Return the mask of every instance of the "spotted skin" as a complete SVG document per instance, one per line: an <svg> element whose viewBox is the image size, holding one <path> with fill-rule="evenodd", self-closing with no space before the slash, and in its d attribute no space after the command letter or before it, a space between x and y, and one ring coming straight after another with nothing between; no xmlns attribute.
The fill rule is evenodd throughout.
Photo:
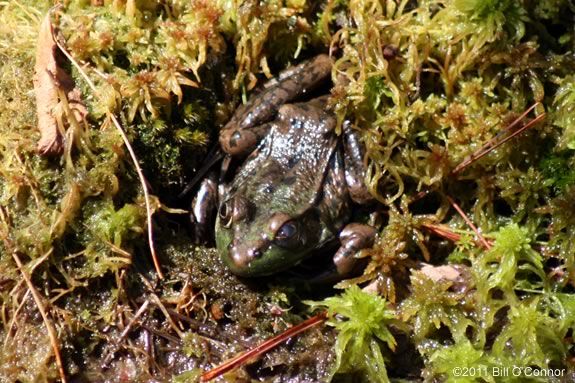
<svg viewBox="0 0 575 383"><path fill-rule="evenodd" d="M351 130L346 128L343 135L336 135L336 117L329 111L327 95L304 102L293 103L327 80L331 72L331 62L328 56L321 55L309 61L292 68L237 110L220 134L220 143L223 150L234 157L247 157L221 198L216 223L216 244L224 262L236 274L249 277L273 274L293 266L329 243L340 240L341 246L334 258L334 271L343 275L353 269L355 251L373 243L374 229L351 222L352 191L362 189L364 175L362 146L356 138L344 139Z"/></svg>

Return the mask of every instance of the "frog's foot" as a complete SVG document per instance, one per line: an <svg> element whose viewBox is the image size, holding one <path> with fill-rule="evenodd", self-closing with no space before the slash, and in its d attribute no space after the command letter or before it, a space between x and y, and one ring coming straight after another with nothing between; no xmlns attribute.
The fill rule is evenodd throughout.
<svg viewBox="0 0 575 383"><path fill-rule="evenodd" d="M352 272L358 260L354 256L359 250L370 247L373 245L376 234L376 229L368 225L355 223L350 223L344 227L339 236L341 245L333 258L333 260L338 276L346 276Z"/></svg>
<svg viewBox="0 0 575 383"><path fill-rule="evenodd" d="M210 242L214 225L214 219L217 208L218 200L218 186L215 172L210 172L206 178L201 182L200 187L192 202L192 209L190 217L193 227L193 238L194 242L204 244Z"/></svg>

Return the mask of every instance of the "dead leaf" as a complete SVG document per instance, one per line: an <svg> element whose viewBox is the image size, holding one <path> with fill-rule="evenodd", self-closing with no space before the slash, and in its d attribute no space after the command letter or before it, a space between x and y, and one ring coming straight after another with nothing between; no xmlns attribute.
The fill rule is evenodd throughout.
<svg viewBox="0 0 575 383"><path fill-rule="evenodd" d="M38 152L45 155L54 155L63 153L64 141L64 130L67 126L59 126L54 110L60 101L60 96L66 97L73 116L62 116L61 120L65 125L69 125L69 118L75 118L77 122L83 120L88 113L81 99L79 90L75 89L73 79L58 63L58 56L60 52L56 44L54 36L54 30L48 13L44 19L40 28L36 53L35 75L33 79L37 106L38 125L41 135L37 148Z"/></svg>
<svg viewBox="0 0 575 383"><path fill-rule="evenodd" d="M432 280L436 282L440 280L446 280L455 282L460 278L461 274L460 270L457 269L457 267L451 265L435 266L427 264L423 264L420 270L422 273Z"/></svg>

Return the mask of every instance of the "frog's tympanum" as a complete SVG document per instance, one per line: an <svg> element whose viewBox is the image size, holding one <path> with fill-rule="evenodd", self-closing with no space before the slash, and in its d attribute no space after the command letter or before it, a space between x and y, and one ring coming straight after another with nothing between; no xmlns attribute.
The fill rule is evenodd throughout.
<svg viewBox="0 0 575 383"><path fill-rule="evenodd" d="M278 78L269 82L262 91L239 108L220 133L220 145L225 152L233 157L246 158L231 182L221 192L215 227L216 245L226 265L235 273L242 276L264 276L290 268L329 244L339 240L340 245L333 258L335 273L345 275L353 269L355 262L354 254L360 249L372 245L376 230L369 226L350 222L352 202L363 204L372 200L364 184L363 150L357 136L346 123L340 136L336 134L336 118L327 108L327 95L299 103L306 95L329 79L331 71L331 59L326 55L321 55L285 71Z"/></svg>

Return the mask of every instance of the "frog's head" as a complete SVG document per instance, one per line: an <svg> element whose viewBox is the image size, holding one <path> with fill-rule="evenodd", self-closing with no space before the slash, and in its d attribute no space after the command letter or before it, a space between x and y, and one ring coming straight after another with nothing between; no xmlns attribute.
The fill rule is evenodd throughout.
<svg viewBox="0 0 575 383"><path fill-rule="evenodd" d="M279 208L257 206L241 196L237 195L221 204L216 222L216 244L223 260L233 273L248 277L269 275L286 269L293 266L306 256L317 246L321 230L319 220L316 213L312 212L301 214L290 213L287 205Z"/></svg>

